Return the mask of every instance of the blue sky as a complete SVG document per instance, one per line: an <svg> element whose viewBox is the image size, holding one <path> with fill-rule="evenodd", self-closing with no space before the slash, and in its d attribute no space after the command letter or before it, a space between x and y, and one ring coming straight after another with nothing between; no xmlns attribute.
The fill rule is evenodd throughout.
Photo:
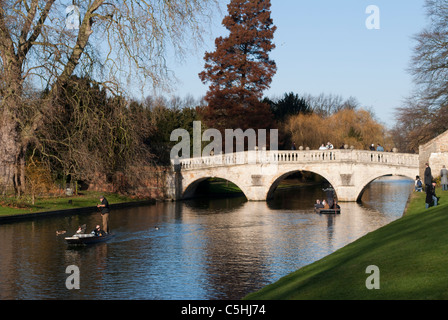
<svg viewBox="0 0 448 320"><path fill-rule="evenodd" d="M412 79L407 70L415 43L412 37L423 29L426 23L424 0L343 0L337 1L331 0L300 1L296 0L271 0L274 23L277 27L274 40L277 47L271 54L271 58L277 62L277 71L269 90L264 93L268 97L282 96L286 92L317 95L321 93L341 95L344 99L352 96L358 99L362 106L373 110L379 120L389 126L393 125L395 108L401 106L403 100L413 89ZM205 36L205 45L188 55L183 62L173 62L169 65L176 75L180 82L175 88L176 95L183 97L189 94L199 98L206 93L208 87L199 80L198 75L203 69L204 63L203 56L205 52L214 50L214 38L228 33L220 24L226 11L227 0L222 2L222 12L215 15L215 25L210 34ZM370 15L365 10L370 4L379 7L380 29L369 30L366 26L366 21Z"/></svg>

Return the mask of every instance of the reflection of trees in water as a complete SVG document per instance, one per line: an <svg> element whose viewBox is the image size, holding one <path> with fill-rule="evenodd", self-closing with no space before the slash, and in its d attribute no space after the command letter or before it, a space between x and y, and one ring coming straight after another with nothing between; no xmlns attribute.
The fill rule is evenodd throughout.
<svg viewBox="0 0 448 320"><path fill-rule="evenodd" d="M212 210L219 210L221 213L223 209L230 211L238 210L243 207L247 200L245 196L240 196L238 197L220 198L206 197L202 197L196 198L182 202L185 206L191 209L199 209L197 208Z"/></svg>

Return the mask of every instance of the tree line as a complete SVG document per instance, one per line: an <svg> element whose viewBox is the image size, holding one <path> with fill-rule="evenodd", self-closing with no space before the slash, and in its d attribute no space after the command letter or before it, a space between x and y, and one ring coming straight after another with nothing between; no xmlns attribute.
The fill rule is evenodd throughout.
<svg viewBox="0 0 448 320"><path fill-rule="evenodd" d="M106 89L91 79L73 76L59 98L57 109L45 107L49 91L35 92L28 106L28 112L41 115L43 125L35 129L29 137L24 172L28 177L28 185L31 191L33 188L50 189L53 181L71 182L75 181L88 187L110 185L114 187L111 191L122 192L133 190L138 184L144 170L150 168L170 166L170 152L176 142L171 140L171 134L175 129L184 128L193 136L193 121L203 121L203 130L209 129L202 115L207 105L204 99L196 99L191 96L181 97L148 96L144 101L138 101L108 94ZM365 149L372 140L384 142L384 128L373 119L371 113L359 108L357 102L352 98L345 100L339 96L322 94L315 97L307 95L302 98L297 94L290 92L278 98L265 98L261 101L267 105L273 128L278 128L280 133L280 149L289 149L292 144L316 149L329 139L335 144L344 143Z"/></svg>

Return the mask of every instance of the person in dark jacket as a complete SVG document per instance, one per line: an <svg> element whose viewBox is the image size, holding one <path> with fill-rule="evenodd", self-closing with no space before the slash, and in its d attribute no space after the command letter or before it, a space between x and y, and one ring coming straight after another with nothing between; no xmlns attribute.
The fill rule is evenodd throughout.
<svg viewBox="0 0 448 320"><path fill-rule="evenodd" d="M426 163L425 166L424 178L425 190L428 188L428 190L431 186L432 180L433 180L431 170L428 163Z"/></svg>
<svg viewBox="0 0 448 320"><path fill-rule="evenodd" d="M96 225L95 229L90 233L92 233L96 236L104 236L106 234L100 227L100 225Z"/></svg>
<svg viewBox="0 0 448 320"><path fill-rule="evenodd" d="M435 192L436 184L434 181L431 185L429 185L426 191L426 201L425 206L427 210L433 203L433 206L437 206L438 204L438 199Z"/></svg>
<svg viewBox="0 0 448 320"><path fill-rule="evenodd" d="M109 224L109 216L110 210L108 200L103 196L100 197L101 204L98 204L97 206L101 211L102 220L103 226L103 230L108 233L110 232L108 224Z"/></svg>
<svg viewBox="0 0 448 320"><path fill-rule="evenodd" d="M334 190L331 185L327 188L322 190L326 193L327 198L327 202L329 206L329 208L333 208L334 202L334 196L335 198Z"/></svg>

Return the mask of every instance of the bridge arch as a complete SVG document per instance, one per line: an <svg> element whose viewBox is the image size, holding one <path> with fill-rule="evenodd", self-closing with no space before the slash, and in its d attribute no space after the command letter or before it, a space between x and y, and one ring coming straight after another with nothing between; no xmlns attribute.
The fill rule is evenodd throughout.
<svg viewBox="0 0 448 320"><path fill-rule="evenodd" d="M378 176L376 175L371 176L370 178L366 179L366 182L362 184L362 186L356 191L357 193L357 198L356 200L357 202L361 202L362 197L365 191L370 184L374 181L380 178L390 176L398 176L410 179L410 180L414 180L415 179L415 175L413 176L410 174L403 173L395 174L390 173L388 174L383 174Z"/></svg>
<svg viewBox="0 0 448 320"><path fill-rule="evenodd" d="M272 199L273 196L275 191L281 182L289 176L295 173L300 172L309 172L317 175L320 176L330 183L333 187L335 182L333 178L329 176L324 173L319 172L318 170L300 169L291 169L286 171L285 171L276 175L272 180L269 187L267 192L266 197L267 200ZM336 196L337 198L337 190L335 190Z"/></svg>
<svg viewBox="0 0 448 320"><path fill-rule="evenodd" d="M228 181L236 185L242 192L247 199L247 196L245 191L244 191L242 187L238 185L238 181L237 183L228 179L228 178L217 176L205 176L200 178L199 178L189 183L183 188L182 197L183 200L194 198L197 189L200 184L206 180L216 178Z"/></svg>

